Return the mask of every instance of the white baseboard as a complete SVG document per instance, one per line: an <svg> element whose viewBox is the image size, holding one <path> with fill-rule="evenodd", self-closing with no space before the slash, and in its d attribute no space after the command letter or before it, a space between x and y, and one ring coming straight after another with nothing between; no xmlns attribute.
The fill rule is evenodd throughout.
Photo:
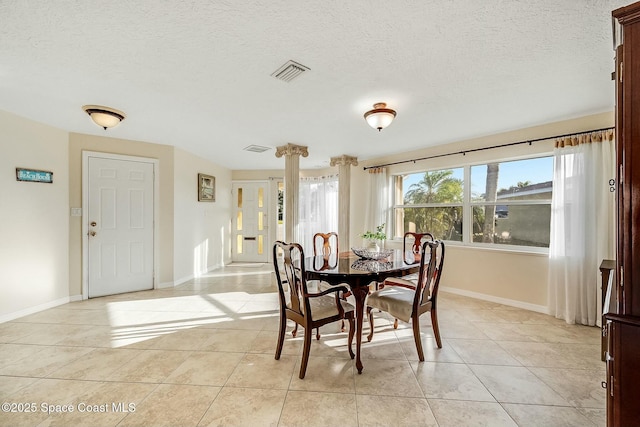
<svg viewBox="0 0 640 427"><path fill-rule="evenodd" d="M157 286L157 289L175 287L194 279L196 275L193 274L177 279L172 282L168 282L162 283ZM217 263L216 265L208 267L205 274L225 266Z"/></svg>
<svg viewBox="0 0 640 427"><path fill-rule="evenodd" d="M445 292L474 298L487 301L524 309L544 314L551 315L549 307L545 306L528 303L516 300L513 300L475 292L449 287L440 287L440 290Z"/></svg>
<svg viewBox="0 0 640 427"><path fill-rule="evenodd" d="M36 313L42 311L62 305L68 303L72 301L77 301L82 299L82 295L78 295L71 297L66 297L35 306L27 308L14 312L5 314L0 316L0 323L1 323L13 320Z"/></svg>
<svg viewBox="0 0 640 427"><path fill-rule="evenodd" d="M164 283L159 283L157 284L155 289L160 289L171 288L177 285L173 282L162 282Z"/></svg>
<svg viewBox="0 0 640 427"><path fill-rule="evenodd" d="M175 287L185 283L195 278L195 276L196 275L192 274L175 280L174 281L170 286ZM209 271L211 270L206 270Z"/></svg>
<svg viewBox="0 0 640 427"><path fill-rule="evenodd" d="M71 302L81 301L84 299L83 295L75 295L62 298L42 304L17 311L0 315L0 323L1 323L13 320L32 314L52 308ZM194 279L194 275L190 275L176 280L173 282L166 282L156 284L156 289L171 288ZM209 272L222 267L224 265L216 265L208 268L207 272Z"/></svg>

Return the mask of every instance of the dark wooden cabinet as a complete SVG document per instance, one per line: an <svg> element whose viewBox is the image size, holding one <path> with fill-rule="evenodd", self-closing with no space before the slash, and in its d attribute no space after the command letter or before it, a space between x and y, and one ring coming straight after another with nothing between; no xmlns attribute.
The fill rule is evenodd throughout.
<svg viewBox="0 0 640 427"><path fill-rule="evenodd" d="M607 426L640 426L640 406L638 402L640 395L638 391L640 380L640 317L632 316L623 316L608 314L607 331L608 338L607 377Z"/></svg>
<svg viewBox="0 0 640 427"><path fill-rule="evenodd" d="M602 328L607 337L606 363L607 367L607 426L640 426L640 346L640 2L613 11L614 25L614 35L619 43L616 49L616 66L614 76L616 83L616 138L617 178L617 240L615 286L609 288L608 306L604 307L606 323Z"/></svg>

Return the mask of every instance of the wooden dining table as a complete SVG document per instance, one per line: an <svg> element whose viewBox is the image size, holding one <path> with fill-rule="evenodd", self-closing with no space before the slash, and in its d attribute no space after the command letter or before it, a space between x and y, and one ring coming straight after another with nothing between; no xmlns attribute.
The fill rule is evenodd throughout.
<svg viewBox="0 0 640 427"><path fill-rule="evenodd" d="M409 262L404 259L402 250L394 250L392 254L387 258L379 260L363 259L351 252L345 252L327 256L319 255L305 258L305 267L308 280L320 280L333 285L347 284L356 302L355 312L356 318L356 366L358 373L362 373L363 367L361 356L361 349L365 302L370 289L370 284L380 283L389 277L399 277L418 272L420 264L413 262L413 256Z"/></svg>

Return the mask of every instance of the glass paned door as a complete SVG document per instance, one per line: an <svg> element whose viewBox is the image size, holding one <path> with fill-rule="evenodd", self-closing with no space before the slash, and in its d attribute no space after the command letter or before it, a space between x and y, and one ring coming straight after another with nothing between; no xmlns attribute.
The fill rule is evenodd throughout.
<svg viewBox="0 0 640 427"><path fill-rule="evenodd" d="M269 203L268 196L268 182L237 182L232 185L234 202L232 218L232 259L237 262L268 262L268 252L266 243L268 239L268 207Z"/></svg>

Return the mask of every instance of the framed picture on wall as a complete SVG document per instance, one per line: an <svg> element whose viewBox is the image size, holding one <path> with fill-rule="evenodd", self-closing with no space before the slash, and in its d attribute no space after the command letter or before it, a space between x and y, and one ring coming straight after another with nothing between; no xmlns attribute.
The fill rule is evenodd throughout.
<svg viewBox="0 0 640 427"><path fill-rule="evenodd" d="M215 178L214 176L198 173L198 201L207 202L215 202Z"/></svg>

